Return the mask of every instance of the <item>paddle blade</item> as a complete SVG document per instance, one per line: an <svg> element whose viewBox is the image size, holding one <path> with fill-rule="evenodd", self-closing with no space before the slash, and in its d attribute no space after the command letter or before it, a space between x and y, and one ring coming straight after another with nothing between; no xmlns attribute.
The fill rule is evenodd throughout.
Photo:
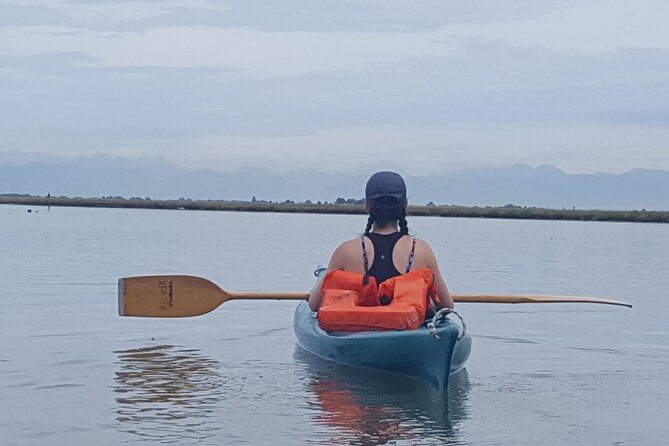
<svg viewBox="0 0 669 446"><path fill-rule="evenodd" d="M209 280L193 276L175 275L158 275L120 278L118 282L118 310L120 316L153 317L184 317L197 316L210 312L229 299L227 293Z"/></svg>

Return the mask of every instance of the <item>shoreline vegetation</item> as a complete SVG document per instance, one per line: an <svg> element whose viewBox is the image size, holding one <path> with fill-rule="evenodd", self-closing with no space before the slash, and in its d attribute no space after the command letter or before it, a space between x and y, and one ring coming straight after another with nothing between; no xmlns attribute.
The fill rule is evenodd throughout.
<svg viewBox="0 0 669 446"><path fill-rule="evenodd" d="M0 204L35 206L93 207L143 209L194 210L245 212L313 213L324 214L365 214L362 200L345 199L339 198L334 203L322 202L294 202L289 200L282 202L275 202L260 200L244 201L220 200L198 200L182 198L170 200L156 200L148 198L133 197L128 199L116 196L96 198L39 196L15 194L0 194ZM428 216L474 218L519 219L552 220L591 221L661 223L669 223L669 211L623 210L604 210L554 209L516 206L511 204L500 207L475 207L452 205L435 205L430 203L426 205L409 205L407 212L409 216Z"/></svg>

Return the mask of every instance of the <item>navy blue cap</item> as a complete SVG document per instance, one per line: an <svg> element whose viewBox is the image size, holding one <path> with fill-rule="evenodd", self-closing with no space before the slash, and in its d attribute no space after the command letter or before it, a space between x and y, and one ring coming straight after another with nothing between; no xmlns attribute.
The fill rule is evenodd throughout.
<svg viewBox="0 0 669 446"><path fill-rule="evenodd" d="M370 200L381 197L387 196L394 197L401 201L406 198L406 186L404 180L398 173L387 171L382 171L374 174L370 177L366 185L365 194L366 199Z"/></svg>

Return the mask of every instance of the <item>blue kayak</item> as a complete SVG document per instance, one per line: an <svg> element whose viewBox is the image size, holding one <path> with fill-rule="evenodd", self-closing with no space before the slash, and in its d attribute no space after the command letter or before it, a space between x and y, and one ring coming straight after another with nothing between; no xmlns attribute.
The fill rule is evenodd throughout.
<svg viewBox="0 0 669 446"><path fill-rule="evenodd" d="M448 318L444 318L430 330L427 323L415 330L348 332L326 332L319 327L315 312L311 311L306 302L301 302L297 307L294 314L294 330L300 347L318 356L343 363L416 377L426 381L435 387L444 389L448 387L449 376L463 369L471 351L471 337L467 334L460 337L460 327Z"/></svg>

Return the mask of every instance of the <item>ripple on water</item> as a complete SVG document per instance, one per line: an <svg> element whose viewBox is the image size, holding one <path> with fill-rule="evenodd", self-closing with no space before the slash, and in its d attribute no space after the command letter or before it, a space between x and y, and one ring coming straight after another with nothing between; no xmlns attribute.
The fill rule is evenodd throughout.
<svg viewBox="0 0 669 446"><path fill-rule="evenodd" d="M515 344L538 344L538 342L532 340L520 338L516 338L497 336L487 335L475 334L471 337L477 338L481 338L501 341L503 342Z"/></svg>
<svg viewBox="0 0 669 446"><path fill-rule="evenodd" d="M224 389L238 386L218 372L222 367L219 362L201 354L198 350L184 349L170 345L159 345L144 348L116 351L118 368L113 389L116 394L116 419L120 425L120 431L130 433L140 438L159 443L194 444L215 435L220 425L211 417L225 393Z"/></svg>

